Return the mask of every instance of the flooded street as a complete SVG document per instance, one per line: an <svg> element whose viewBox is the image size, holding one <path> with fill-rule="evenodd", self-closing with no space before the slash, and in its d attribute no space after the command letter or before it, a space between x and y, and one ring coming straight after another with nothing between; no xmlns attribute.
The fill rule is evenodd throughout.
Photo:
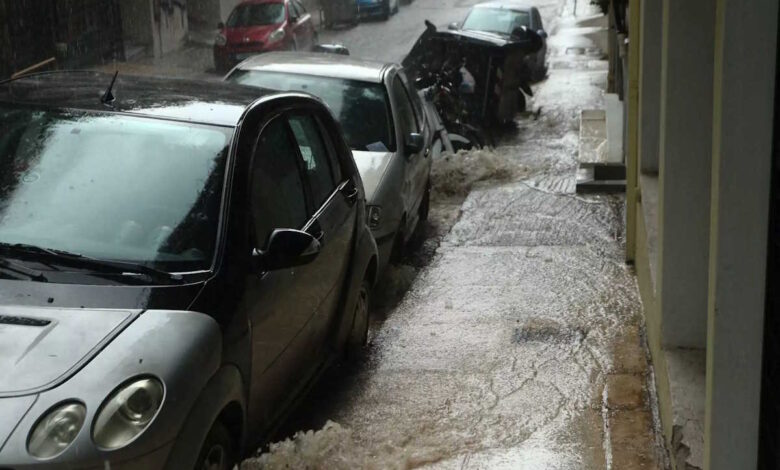
<svg viewBox="0 0 780 470"><path fill-rule="evenodd" d="M570 2L550 1L540 6L550 35L550 76L534 88L533 111L518 117L515 128L501 132L496 149L445 156L434 163L434 198L426 241L400 265L391 266L374 291L370 346L361 364L337 366L322 378L277 437L281 440L260 457L243 462L242 468L378 468L645 469L665 467L658 446L652 374L648 367L638 291L634 277L623 261L623 196L580 196L575 193L580 109L603 108L603 91L606 86L606 62L587 55L570 54L572 44L585 49ZM386 25L365 25L330 37L352 49L354 55L375 53L380 42L365 36L365 28L376 29L375 35L406 34L397 41L400 50L409 50L403 41L421 28L401 21L427 2L419 0ZM437 24L459 19L463 11L442 9L449 17ZM381 58L397 60L393 46ZM577 13L582 16L593 11L581 6Z"/></svg>

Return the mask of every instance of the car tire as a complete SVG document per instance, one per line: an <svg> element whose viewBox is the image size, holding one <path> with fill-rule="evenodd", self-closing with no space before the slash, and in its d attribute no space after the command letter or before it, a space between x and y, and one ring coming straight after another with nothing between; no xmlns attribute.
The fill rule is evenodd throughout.
<svg viewBox="0 0 780 470"><path fill-rule="evenodd" d="M397 0L395 5L392 11L392 14L396 15L399 11L399 4L400 0Z"/></svg>
<svg viewBox="0 0 780 470"><path fill-rule="evenodd" d="M430 199L432 187L430 179L429 179L426 184L423 197L418 210L418 229L427 222L429 216L430 208Z"/></svg>
<svg viewBox="0 0 780 470"><path fill-rule="evenodd" d="M217 421L208 433L199 453L198 459L194 468L197 470L231 470L236 460L234 445L233 441L227 429L221 422Z"/></svg>
<svg viewBox="0 0 780 470"><path fill-rule="evenodd" d="M383 5L382 8L382 12L380 17L382 21L386 21L389 19L390 15L390 8L389 1L391 0L386 0Z"/></svg>
<svg viewBox="0 0 780 470"><path fill-rule="evenodd" d="M527 102L526 97L524 92L518 89L517 110L518 113L522 113L526 111L527 107Z"/></svg>
<svg viewBox="0 0 780 470"><path fill-rule="evenodd" d="M347 359L351 361L359 359L363 353L368 340L369 318L370 294L370 285L368 279L364 279L360 286L354 309L352 323L345 347L345 354Z"/></svg>

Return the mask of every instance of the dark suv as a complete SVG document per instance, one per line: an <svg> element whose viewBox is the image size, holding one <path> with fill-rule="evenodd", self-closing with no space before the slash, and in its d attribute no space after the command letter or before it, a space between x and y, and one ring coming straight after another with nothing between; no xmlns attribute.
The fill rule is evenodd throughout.
<svg viewBox="0 0 780 470"><path fill-rule="evenodd" d="M332 358L363 346L368 329L368 295L376 274L376 247L366 224L363 185L337 123L321 101L301 93L260 93L256 88L166 79L120 77L109 91L110 74L64 72L33 75L0 84L0 456L1 468L54 467L191 468L229 468L242 452L254 449Z"/></svg>

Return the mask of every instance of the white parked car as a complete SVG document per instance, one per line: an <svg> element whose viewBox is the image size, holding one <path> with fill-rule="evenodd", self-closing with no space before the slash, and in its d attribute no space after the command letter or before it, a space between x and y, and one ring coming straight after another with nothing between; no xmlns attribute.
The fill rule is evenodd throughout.
<svg viewBox="0 0 780 470"><path fill-rule="evenodd" d="M435 132L430 123L420 96L408 81L401 66L396 64L360 60L340 55L288 53L267 53L250 58L240 64L227 75L225 81L275 90L308 92L322 99L330 108L341 125L364 183L368 208L368 221L379 250L379 273L383 270L389 259L399 257L416 232L417 227L427 219L430 203L430 175L433 157L431 150L434 145Z"/></svg>

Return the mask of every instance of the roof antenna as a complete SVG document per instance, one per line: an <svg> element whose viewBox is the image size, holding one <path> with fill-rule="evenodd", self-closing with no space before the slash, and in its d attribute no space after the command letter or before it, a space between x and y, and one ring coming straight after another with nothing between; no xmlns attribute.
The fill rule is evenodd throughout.
<svg viewBox="0 0 780 470"><path fill-rule="evenodd" d="M113 95L112 90L118 75L118 70L116 70L114 75L108 88L100 99L103 104L110 105L115 101L115 96Z"/></svg>

